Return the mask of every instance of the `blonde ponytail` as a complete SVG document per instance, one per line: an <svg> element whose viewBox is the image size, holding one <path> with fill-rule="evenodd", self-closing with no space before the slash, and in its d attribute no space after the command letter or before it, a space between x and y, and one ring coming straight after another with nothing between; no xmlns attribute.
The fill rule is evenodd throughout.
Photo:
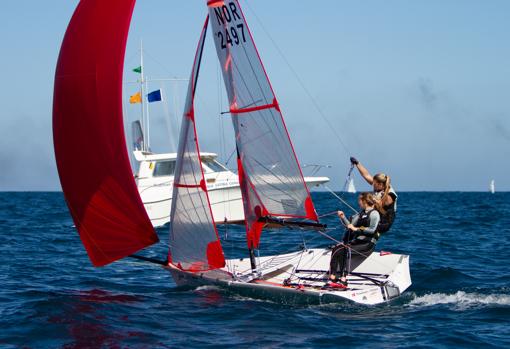
<svg viewBox="0 0 510 349"><path fill-rule="evenodd" d="M383 173L379 173L374 176L374 180L384 185L384 192L379 202L376 203L376 208L380 213L384 214L387 212L384 208L384 202L390 191L391 187L391 181L390 176L386 175Z"/></svg>

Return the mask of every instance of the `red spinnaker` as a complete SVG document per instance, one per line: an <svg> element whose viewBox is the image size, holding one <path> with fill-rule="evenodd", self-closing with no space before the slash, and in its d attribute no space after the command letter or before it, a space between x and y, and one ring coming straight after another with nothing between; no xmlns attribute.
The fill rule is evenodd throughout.
<svg viewBox="0 0 510 349"><path fill-rule="evenodd" d="M70 211L80 236L94 266L102 266L127 256L158 241L157 237L139 196L130 166L125 140L122 110L122 73L127 36L135 0L81 0L67 29L62 45L57 65L54 90L53 121L53 133L56 161L63 191Z"/></svg>

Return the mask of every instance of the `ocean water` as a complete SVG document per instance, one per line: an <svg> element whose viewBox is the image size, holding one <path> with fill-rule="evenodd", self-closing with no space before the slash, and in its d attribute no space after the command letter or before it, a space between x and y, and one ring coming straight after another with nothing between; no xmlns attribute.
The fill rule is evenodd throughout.
<svg viewBox="0 0 510 349"><path fill-rule="evenodd" d="M126 259L102 268L92 267L78 237L61 193L5 193L0 194L0 348L111 348L268 347L273 348L308 347L442 348L459 347L510 348L510 193L400 193L398 216L392 230L381 238L377 248L411 255L412 287L399 298L387 304L371 307L348 304L313 306L296 306L240 297L219 289L207 287L184 290L176 288L171 276L157 265ZM269 231L263 235L261 253L268 254L296 250L304 237L309 247L322 247L330 245L329 241L313 232L294 231ZM229 227L228 231L221 230L225 252L229 258L245 255L243 227ZM319 214L345 208L333 197L327 193L313 193ZM158 230L162 243L142 251L144 255L164 259L166 253L167 227ZM338 223L333 215L323 219L330 227ZM354 196L345 195L353 204Z"/></svg>

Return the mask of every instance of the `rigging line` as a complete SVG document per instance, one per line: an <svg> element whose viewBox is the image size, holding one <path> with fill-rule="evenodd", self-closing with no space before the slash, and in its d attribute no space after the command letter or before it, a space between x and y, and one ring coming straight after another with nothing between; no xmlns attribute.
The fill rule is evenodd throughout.
<svg viewBox="0 0 510 349"><path fill-rule="evenodd" d="M154 57L150 54L144 49L143 52L145 56L145 57L149 57L152 60L157 64L170 75L172 76L174 74L170 72L165 65L160 62Z"/></svg>
<svg viewBox="0 0 510 349"><path fill-rule="evenodd" d="M226 166L228 166L228 163L232 158L234 154L235 152L236 154L236 150L234 149L229 156L226 162L225 163Z"/></svg>
<svg viewBox="0 0 510 349"><path fill-rule="evenodd" d="M290 274L289 278L292 278L296 271L298 269L301 262L302 258L304 254L307 249L303 231L304 230L300 229L303 243L303 248L298 261L295 267L296 268L293 268L291 275Z"/></svg>
<svg viewBox="0 0 510 349"><path fill-rule="evenodd" d="M338 240L337 240L329 235L320 231L321 230L315 230L316 232L329 239L339 244L341 244L343 243Z"/></svg>
<svg viewBox="0 0 510 349"><path fill-rule="evenodd" d="M270 40L273 44L284 61L291 71L298 82L312 102L319 114L327 124L334 135L346 152L350 154L350 151L346 145L342 140L333 125L325 115L322 110L297 73L285 56L275 41L266 29L257 15L248 2L244 3L246 4L253 14L259 24Z"/></svg>
<svg viewBox="0 0 510 349"><path fill-rule="evenodd" d="M284 126L283 128L277 127L278 132L280 137L288 139L290 144L292 144L287 129L286 131L285 123L283 119L283 115L280 110L278 114L275 118L275 116L271 107L270 112L273 121L277 126L276 118L282 119L281 120ZM267 73L263 64L261 58L258 53L254 40L250 32L250 37L254 48L257 54L256 60L258 60L268 86L271 93L273 99L276 99L276 95L269 80ZM251 60L244 45L241 46L245 54L247 60L254 75L256 81L265 100L265 104L269 103L262 87L261 83L258 78L255 70ZM269 126L268 122L266 120L266 124L274 135L273 128ZM246 26L248 27L245 19ZM296 162L298 161L296 157Z"/></svg>
<svg viewBox="0 0 510 349"><path fill-rule="evenodd" d="M282 180L281 176L272 171L254 157L251 157L257 164L271 174L277 179L279 180L281 185L282 184L286 186L284 187L287 187L289 191L293 192L294 183L290 182L286 182ZM293 195L289 193L290 192L284 190L284 188L280 188L276 187L276 185L270 183L270 182L260 178L263 183L272 188L283 193L285 196L290 197L288 196L293 197ZM281 202L276 200L266 196L267 199L277 202ZM293 199L299 200L299 198L295 198ZM261 182L257 180L258 184L259 183ZM261 176L256 176L259 177L263 177Z"/></svg>
<svg viewBox="0 0 510 349"><path fill-rule="evenodd" d="M256 82L264 99L266 104L269 104L269 102L262 86L265 81L270 92L271 96L275 101L276 97L268 77L260 56L257 50L254 39L250 31L244 15L242 15L243 19L249 34L250 41L255 51L256 55L255 62L253 62L248 53L245 45L241 45L244 54L254 76ZM266 125L273 135L274 134L273 129L269 123L271 121L274 125L278 125L275 119L275 116L272 108L268 111L272 119L273 120L266 120L266 118L262 117L262 120ZM288 139L292 149L290 137L284 125L283 129L277 126L277 129L282 137ZM257 61L261 70L264 76L264 78L260 80L257 76L254 64L256 65ZM280 111L278 116L281 121L285 126L283 119L281 112ZM251 89L247 89L253 101L254 99L250 90ZM258 126L258 118L253 120ZM264 114L261 109L259 113L264 116ZM294 153L295 163L298 161ZM243 75L240 76L244 83ZM234 61L235 67L239 70L237 66Z"/></svg>
<svg viewBox="0 0 510 349"><path fill-rule="evenodd" d="M333 215L336 215L338 211L333 211L328 213L327 213L317 216L320 218Z"/></svg>
<svg viewBox="0 0 510 349"><path fill-rule="evenodd" d="M245 53L246 58L249 64L255 80L259 88L263 98L263 102L266 104L270 103L267 98L261 85L261 83L258 78L255 70L249 58L245 48L243 45L243 49ZM256 100L243 75L240 69L237 64L236 60L232 59L232 64L235 69L238 73L239 78L244 86L251 100L254 101ZM271 125L269 123L270 120L268 120L264 117L263 110L258 110L257 113L262 114L262 118L254 118L253 121L260 129L264 129L259 125L258 119L262 119L262 122L266 125L266 129L273 134ZM275 122L274 117L271 110L271 115L273 123ZM237 119L235 124L242 124ZM276 97L272 92L272 97L276 99ZM262 63L259 58L260 65L262 65ZM233 75L233 69L231 74ZM268 79L266 76L266 82ZM269 86L271 84L268 82Z"/></svg>
<svg viewBox="0 0 510 349"><path fill-rule="evenodd" d="M325 188L334 196L343 203L350 208L353 212L358 213L358 211L356 210L351 206L344 200L328 187L329 186L324 185Z"/></svg>
<svg viewBox="0 0 510 349"><path fill-rule="evenodd" d="M269 104L269 102L262 86L261 82L257 76L256 71L248 54L244 45L242 47L244 54L253 74L255 80L259 88L265 104ZM270 110L271 120L265 117L262 110L256 111L262 115L262 117L253 119L253 122L262 129L259 125L258 119L262 119L262 121L267 127L270 133L276 136L276 135L273 131L273 127L269 124L269 120L276 125L277 125L273 112L272 107ZM238 74L250 97L251 100L256 101L244 78L242 74L240 74L240 70L235 60L232 60L233 65L238 72ZM265 81L269 87L273 99L277 98L276 97L270 83L264 68L261 58L257 55L257 59L261 67L265 77ZM281 137L285 137L290 140L290 136L287 134L283 134L283 130L277 126L277 128ZM252 43L256 51L256 46L252 37ZM281 112L279 116L283 123L283 118Z"/></svg>

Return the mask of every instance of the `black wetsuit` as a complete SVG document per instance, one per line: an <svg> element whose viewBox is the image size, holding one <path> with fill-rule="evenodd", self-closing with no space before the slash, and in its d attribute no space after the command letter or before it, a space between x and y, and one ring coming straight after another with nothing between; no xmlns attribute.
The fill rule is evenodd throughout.
<svg viewBox="0 0 510 349"><path fill-rule="evenodd" d="M354 232L348 229L343 238L343 243L333 247L330 264L330 273L342 277L352 270L351 265L358 265L368 257L373 252L377 240L376 235L380 219L379 213L374 208L366 211L364 210L354 216L350 222L344 217L343 222L347 225L351 223L356 227L364 227L364 229ZM345 247L344 244L349 246L349 248Z"/></svg>
<svg viewBox="0 0 510 349"><path fill-rule="evenodd" d="M380 212L380 220L378 228L378 232L381 234L387 232L391 227L394 221L396 215L397 205L397 200L398 196L391 186L388 195L392 197L393 203L389 205L384 205L384 213ZM383 194L382 190L373 194L381 200Z"/></svg>

